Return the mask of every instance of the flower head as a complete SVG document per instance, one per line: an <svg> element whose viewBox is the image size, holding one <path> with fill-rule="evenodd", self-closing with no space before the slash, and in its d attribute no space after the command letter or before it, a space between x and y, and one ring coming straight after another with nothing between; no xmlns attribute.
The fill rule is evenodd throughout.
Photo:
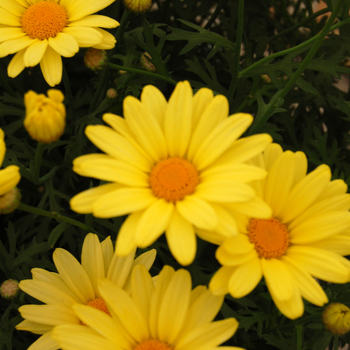
<svg viewBox="0 0 350 350"><path fill-rule="evenodd" d="M350 262L342 256L350 255L350 238L349 234L350 222L350 196L347 192L347 185L341 180L331 181L331 173L328 166L322 165L307 175L307 159L303 152L283 151L279 145L271 144L264 153L254 159L253 164L259 164L269 172L266 179L255 182L254 187L261 200L265 201L272 208L272 216L268 219L264 219L243 215L236 211L235 215L240 233L236 236L225 240L217 250L216 256L222 266L213 277L210 283L210 288L214 294L224 294L228 292L235 298L243 297L252 291L264 275L268 289L275 304L284 315L292 319L299 317L303 314L304 308L302 297L315 305L322 306L329 300L319 284L313 277L334 283L344 283L350 281ZM232 206L233 211L237 209Z"/></svg>
<svg viewBox="0 0 350 350"><path fill-rule="evenodd" d="M76 158L73 163L73 170L79 174L112 182L83 192L73 197L70 203L73 210L80 213L92 213L95 217L107 218L129 214L118 235L116 247L118 254L125 255L136 247L146 247L153 243L164 231L172 254L183 265L189 264L193 261L196 251L196 241L195 230L204 229L214 230L213 237L230 237L237 234L236 226L233 218L228 212L225 206L231 203L242 204L252 200L256 195L248 183L266 176L266 172L255 166L242 163L262 151L271 141L271 137L265 133L236 141L252 122L252 115L239 113L228 117L228 103L226 97L219 95L214 97L212 91L206 88L200 89L194 97L189 82L180 82L176 87L168 102L157 88L148 85L142 90L141 101L128 95L124 101L124 118L111 114L105 114L102 119L113 128L100 125L88 126L85 131L88 138L98 147L108 154L91 154ZM261 217L268 217L272 212L257 204Z"/></svg>
<svg viewBox="0 0 350 350"><path fill-rule="evenodd" d="M330 332L336 335L343 335L350 331L350 309L346 305L339 303L330 303L324 310L322 314L322 319L325 326Z"/></svg>
<svg viewBox="0 0 350 350"><path fill-rule="evenodd" d="M26 116L24 122L24 126L32 138L37 141L44 143L50 143L58 140L64 132L66 112L64 104L63 105L64 96L61 91L55 89L51 89L47 91L48 97L42 94L38 94L33 91L30 91L25 94L24 99L26 110Z"/></svg>
<svg viewBox="0 0 350 350"><path fill-rule="evenodd" d="M145 12L149 10L152 4L152 0L124 0L124 6L131 12L138 14Z"/></svg>
<svg viewBox="0 0 350 350"><path fill-rule="evenodd" d="M99 348L109 350L115 349L132 350L187 350L220 349L219 345L231 337L237 329L238 322L233 318L212 322L221 307L224 297L215 297L203 285L191 290L191 278L189 272L185 270L174 271L171 267L165 266L160 273L155 286L150 275L143 266L136 266L132 272L130 296L120 288L108 281L104 280L100 282L99 287L100 292L106 302L112 318L101 312L79 304L73 308L77 314L89 328L78 325L57 326L53 331L53 337L64 350L82 350ZM224 348L227 349L243 349L234 347Z"/></svg>
<svg viewBox="0 0 350 350"><path fill-rule="evenodd" d="M20 180L21 176L19 170L19 166L11 165L3 169L0 170L0 213L5 214L13 211L17 206L19 204L20 196L19 190L15 188ZM2 165L6 151L6 146L4 140L4 133L2 129L0 129L0 166Z"/></svg>
<svg viewBox="0 0 350 350"><path fill-rule="evenodd" d="M13 299L17 297L20 291L19 287L18 286L19 282L13 279L9 279L5 281L0 285L0 294L2 298L9 299Z"/></svg>
<svg viewBox="0 0 350 350"><path fill-rule="evenodd" d="M117 21L105 16L92 14L110 5L114 0L87 1L83 0L14 0L10 1L0 0L0 57L4 57L10 54L16 53L8 67L8 76L15 77L21 73L25 67L33 67L40 63L41 70L45 79L50 86L60 84L62 76L62 57L72 57L79 51L79 47L92 47L98 49L112 49L115 44L114 36L98 27L113 28L119 25Z"/></svg>
<svg viewBox="0 0 350 350"><path fill-rule="evenodd" d="M34 344L37 350L49 347L53 349L60 348L51 337L51 332L53 327L60 324L80 324L81 320L74 312L72 308L74 304L83 304L108 313L104 299L97 287L97 280L105 278L120 288L130 291L130 274L132 267L138 264L143 264L148 270L152 265L156 254L154 249L145 253L134 260L135 251L124 257L119 257L115 254L110 237L100 243L96 235L91 233L86 236L83 245L81 259L81 264L66 250L57 247L52 257L59 274L36 268L32 269L33 279L20 281L19 287L28 294L44 303L44 305L24 305L18 309L25 320L15 327L19 330L23 330L42 335Z"/></svg>

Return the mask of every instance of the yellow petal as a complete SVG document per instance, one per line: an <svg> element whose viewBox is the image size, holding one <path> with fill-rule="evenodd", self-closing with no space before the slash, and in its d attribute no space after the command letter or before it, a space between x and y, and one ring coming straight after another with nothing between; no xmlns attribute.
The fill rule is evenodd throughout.
<svg viewBox="0 0 350 350"><path fill-rule="evenodd" d="M70 22L76 21L81 19L86 16L90 15L99 11L105 8L111 4L112 4L114 0L100 0L97 2L94 0L74 0L76 1L72 2L68 8L68 13Z"/></svg>
<svg viewBox="0 0 350 350"><path fill-rule="evenodd" d="M44 55L47 47L48 45L48 41L46 40L39 40L29 46L25 52L23 59L24 61L24 65L27 67L31 67L35 66L40 62Z"/></svg>
<svg viewBox="0 0 350 350"><path fill-rule="evenodd" d="M167 243L172 254L179 263L184 266L188 265L192 263L195 257L196 251L196 237L193 226L178 213L176 209L175 211L174 209L172 217L166 232Z"/></svg>
<svg viewBox="0 0 350 350"><path fill-rule="evenodd" d="M17 185L21 178L18 167L13 165L11 165L3 169L0 170L0 196L11 190Z"/></svg>
<svg viewBox="0 0 350 350"><path fill-rule="evenodd" d="M64 57L72 57L79 51L79 47L77 42L73 36L72 36L62 32L57 34L54 38L50 38L49 37L48 42L51 48L53 49L59 54Z"/></svg>
<svg viewBox="0 0 350 350"><path fill-rule="evenodd" d="M23 49L14 55L8 66L7 72L9 77L14 78L20 74L25 68L24 61L24 55L26 51L26 49Z"/></svg>
<svg viewBox="0 0 350 350"><path fill-rule="evenodd" d="M187 81L177 83L177 85L169 100L165 115L165 123L164 128L166 141L168 146L169 154L172 157L183 157L187 149L191 133L193 106L193 98L191 86Z"/></svg>
<svg viewBox="0 0 350 350"><path fill-rule="evenodd" d="M32 39L28 37L30 36L23 36L23 37L12 40L7 41L0 44L0 57L4 57L10 54L12 54L22 50L35 43L39 40L37 39ZM1 17L1 7L0 9L0 19Z"/></svg>
<svg viewBox="0 0 350 350"><path fill-rule="evenodd" d="M5 41L17 39L25 36L27 34L23 32L21 28L19 28L15 27L15 28L10 27L6 27L4 28L0 28L0 42L5 42Z"/></svg>
<svg viewBox="0 0 350 350"><path fill-rule="evenodd" d="M79 47L91 47L98 44L102 42L103 38L103 36L99 31L94 28L84 27L65 27L62 32L65 34L72 36L76 41L78 43Z"/></svg>
<svg viewBox="0 0 350 350"><path fill-rule="evenodd" d="M54 50L49 46L48 46L44 55L41 61L40 62L40 66L44 77L47 83L52 87L60 83L62 78L62 60L60 55Z"/></svg>
<svg viewBox="0 0 350 350"><path fill-rule="evenodd" d="M74 26L83 27L95 27L110 28L114 28L119 26L119 22L109 17L100 15L89 15L79 20L68 23L68 27L76 27Z"/></svg>

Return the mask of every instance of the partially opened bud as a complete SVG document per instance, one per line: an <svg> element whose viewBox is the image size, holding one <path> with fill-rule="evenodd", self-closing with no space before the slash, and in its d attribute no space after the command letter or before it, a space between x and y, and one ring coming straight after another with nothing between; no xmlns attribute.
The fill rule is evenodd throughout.
<svg viewBox="0 0 350 350"><path fill-rule="evenodd" d="M19 282L13 279L8 279L1 284L0 289L0 293L2 298L9 299L13 299L19 294L20 290L18 286Z"/></svg>
<svg viewBox="0 0 350 350"><path fill-rule="evenodd" d="M107 60L107 54L105 50L101 50L93 48L89 48L86 52L84 58L84 63L86 67L95 72L102 69L106 64Z"/></svg>
<svg viewBox="0 0 350 350"><path fill-rule="evenodd" d="M26 110L26 116L24 122L24 126L32 138L37 141L44 143L50 143L58 140L64 132L66 112L64 104L63 105L64 96L61 91L54 89L49 89L47 98L44 94L38 94L33 91L30 91L25 94L24 99Z"/></svg>
<svg viewBox="0 0 350 350"><path fill-rule="evenodd" d="M152 4L152 0L124 0L124 5L129 11L137 14L145 12L149 10Z"/></svg>
<svg viewBox="0 0 350 350"><path fill-rule="evenodd" d="M328 330L335 335L343 335L350 331L350 309L346 305L339 303L330 303L325 309L322 314L323 323Z"/></svg>

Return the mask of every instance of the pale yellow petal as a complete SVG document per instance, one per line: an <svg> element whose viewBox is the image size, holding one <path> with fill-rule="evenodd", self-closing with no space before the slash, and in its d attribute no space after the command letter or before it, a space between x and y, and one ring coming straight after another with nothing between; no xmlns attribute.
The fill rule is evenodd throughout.
<svg viewBox="0 0 350 350"><path fill-rule="evenodd" d="M166 231L166 236L168 245L170 250L172 254L179 263L184 266L191 264L195 258L197 241L196 243L196 237L193 226L179 214L177 210L174 210L172 216L171 220Z"/></svg>
<svg viewBox="0 0 350 350"><path fill-rule="evenodd" d="M211 205L215 211L217 215L218 219L218 224L215 229L215 234L216 232L219 236L227 238L235 235L238 233L238 229L234 216L223 206L215 203L211 203Z"/></svg>
<svg viewBox="0 0 350 350"><path fill-rule="evenodd" d="M204 241L217 245L220 245L227 237L221 235L216 232L210 231L203 229L196 228L195 231L198 237Z"/></svg>
<svg viewBox="0 0 350 350"><path fill-rule="evenodd" d="M311 246L313 247L322 249L327 250L340 255L345 256L350 255L350 236L344 234L332 236L332 237L312 243Z"/></svg>
<svg viewBox="0 0 350 350"><path fill-rule="evenodd" d="M188 159L192 161L197 151L200 147L203 141L211 132L218 124L225 120L228 116L229 108L227 98L221 95L216 95L210 102L206 107L206 109L201 111L201 115L199 116L195 115L198 119L191 138L188 153Z"/></svg>
<svg viewBox="0 0 350 350"><path fill-rule="evenodd" d="M100 1L92 0L75 0L75 1L71 3L68 9L68 13L70 22L76 21L81 19L86 16L90 15L99 11L105 8L111 4L112 4L114 0L98 0Z"/></svg>
<svg viewBox="0 0 350 350"><path fill-rule="evenodd" d="M131 251L137 247L135 240L135 235L140 219L144 212L144 210L135 212L128 216L121 227L117 237L116 246L116 254L123 256L129 255Z"/></svg>
<svg viewBox="0 0 350 350"><path fill-rule="evenodd" d="M145 187L149 187L148 175L132 165L123 161L115 159L108 155L102 154L88 154L75 158L73 162L73 171L82 176L91 177L107 181L120 183L128 186Z"/></svg>
<svg viewBox="0 0 350 350"><path fill-rule="evenodd" d="M116 348L127 348L131 345L123 335L121 331L111 317L104 312L101 311L89 306L76 304L73 309L84 324L92 328L92 329L103 337L102 339L106 339L113 344Z"/></svg>
<svg viewBox="0 0 350 350"><path fill-rule="evenodd" d="M213 91L211 89L205 88L200 88L195 94L193 98L193 129L194 131L196 127L204 112L209 104L210 104L214 97Z"/></svg>
<svg viewBox="0 0 350 350"><path fill-rule="evenodd" d="M26 49L23 49L14 55L8 66L7 72L9 77L14 78L20 74L25 68L24 61L24 55L26 51Z"/></svg>
<svg viewBox="0 0 350 350"><path fill-rule="evenodd" d="M158 200L153 194L152 190L145 188L133 188L123 187L125 188L118 189L103 196L96 200L93 204L93 215L100 218L110 218L127 214L140 210L144 209L150 206Z"/></svg>
<svg viewBox="0 0 350 350"><path fill-rule="evenodd" d="M107 275L107 272L109 268L110 264L114 254L114 250L110 235L105 240L101 242L101 248L103 256L104 262L105 275Z"/></svg>
<svg viewBox="0 0 350 350"><path fill-rule="evenodd" d="M302 296L304 298L310 302L318 306L322 306L328 302L328 298L320 285L313 277L311 277L309 273L305 272L305 270L299 266L298 262L294 260L287 256L283 256L282 260L287 266L295 281L296 282Z"/></svg>
<svg viewBox="0 0 350 350"><path fill-rule="evenodd" d="M83 27L95 27L110 28L114 28L119 26L119 22L109 17L100 15L89 15L79 20L70 22L67 27L76 27L74 26Z"/></svg>
<svg viewBox="0 0 350 350"><path fill-rule="evenodd" d="M253 251L255 248L254 244L252 244L249 240L247 235L243 234L238 234L235 236L225 240L221 246L229 253L232 254L247 254Z"/></svg>
<svg viewBox="0 0 350 350"><path fill-rule="evenodd" d="M214 229L218 224L218 218L216 213L210 204L196 196L187 196L181 201L176 201L176 208L181 215L187 220L195 226L204 229Z"/></svg>
<svg viewBox="0 0 350 350"><path fill-rule="evenodd" d="M271 207L260 198L256 196L251 200L247 202L237 203L229 203L225 204L225 208L226 207L231 211L237 211L249 217L254 218L259 218L266 219L271 218L273 212L272 211Z"/></svg>
<svg viewBox="0 0 350 350"><path fill-rule="evenodd" d="M304 152L299 152L294 153L295 157L295 165L294 182L292 186L294 187L297 183L305 177L307 173L307 166L308 168L307 160L306 156Z"/></svg>
<svg viewBox="0 0 350 350"><path fill-rule="evenodd" d="M129 141L120 135L112 129L108 127L100 125L91 125L86 127L85 133L90 140L92 142L99 148L104 152L117 159L123 160L129 163L135 167L145 172L149 172L153 164L150 159L145 158Z"/></svg>
<svg viewBox="0 0 350 350"><path fill-rule="evenodd" d="M183 157L187 150L191 134L193 106L193 94L189 82L185 81L177 84L169 100L165 115L165 122L164 127L165 135L170 157Z"/></svg>
<svg viewBox="0 0 350 350"><path fill-rule="evenodd" d="M153 339L159 339L159 332L158 330L160 309L162 304L163 298L171 280L175 273L174 269L170 265L165 265L162 269L158 276L155 290L152 297L151 304L149 322L149 327L151 335Z"/></svg>
<svg viewBox="0 0 350 350"><path fill-rule="evenodd" d="M253 118L250 114L238 113L224 120L219 124L206 136L193 156L193 162L197 169L201 170L208 166L221 156L234 142L237 138L243 134L252 122Z"/></svg>
<svg viewBox="0 0 350 350"><path fill-rule="evenodd" d="M114 48L116 41L115 37L107 31L99 28L95 28L96 31L99 32L100 35L102 35L102 41L98 44L93 45L92 47L101 50L109 50L113 48Z"/></svg>
<svg viewBox="0 0 350 350"><path fill-rule="evenodd" d="M293 219L301 213L311 205L322 192L323 190L329 182L331 177L331 173L329 167L325 165L321 165L305 177L293 188L283 209L280 214L281 219L285 223Z"/></svg>
<svg viewBox="0 0 350 350"><path fill-rule="evenodd" d="M41 337L31 344L31 346L27 349L30 350L44 350L42 349L49 350L55 350L59 349L59 345L57 343L52 337L52 333L51 331L44 334Z"/></svg>
<svg viewBox="0 0 350 350"><path fill-rule="evenodd" d="M51 48L53 49L59 54L64 57L72 57L79 51L79 47L77 42L73 36L72 36L62 32L57 34L54 38L50 38L49 37L48 42Z"/></svg>
<svg viewBox="0 0 350 350"><path fill-rule="evenodd" d="M38 40L29 46L25 52L23 59L24 61L24 65L27 67L31 67L35 66L40 62L44 55L48 45L48 40Z"/></svg>
<svg viewBox="0 0 350 350"><path fill-rule="evenodd" d="M347 211L337 211L335 212L331 212L318 214L313 216L308 220L302 223L290 231L290 242L293 244L307 244L315 242L332 236L336 234L342 233L350 227L350 213Z"/></svg>
<svg viewBox="0 0 350 350"><path fill-rule="evenodd" d="M47 83L52 87L60 83L62 78L62 60L60 54L59 54L49 46L48 46L42 59L40 62L40 66L44 77Z"/></svg>
<svg viewBox="0 0 350 350"><path fill-rule="evenodd" d="M7 41L0 44L0 57L4 57L10 54L12 54L22 50L35 43L39 40L37 39L32 39L28 37L30 36L23 36L23 37L12 40ZM1 17L1 7L0 9L0 19Z"/></svg>
<svg viewBox="0 0 350 350"><path fill-rule="evenodd" d="M190 298L191 290L191 278L190 273L186 270L181 269L176 271L167 288L163 296L160 307L159 312L158 325L159 339L168 343L168 344L172 344L183 327L187 317Z"/></svg>
<svg viewBox="0 0 350 350"><path fill-rule="evenodd" d="M15 16L20 17L22 16L26 8L19 3L19 2L11 0L1 0L0 6Z"/></svg>
<svg viewBox="0 0 350 350"><path fill-rule="evenodd" d="M142 248L145 248L152 244L160 235L166 231L169 225L174 209L174 204L168 202L163 199L157 199L146 209L140 219L135 235L135 241L138 246Z"/></svg>
<svg viewBox="0 0 350 350"><path fill-rule="evenodd" d="M246 253L240 254L234 254L230 253L222 246L220 246L216 251L215 255L217 260L222 264L220 265L229 266L237 266L248 263L248 262L257 257L257 254L255 250L252 250ZM231 240L236 237L232 237L234 238L229 238L229 240Z"/></svg>
<svg viewBox="0 0 350 350"><path fill-rule="evenodd" d="M324 199L329 199L334 196L341 195L345 194L347 192L348 188L347 184L342 180L338 179L337 179L328 183L323 191L318 198L319 202L320 201Z"/></svg>
<svg viewBox="0 0 350 350"><path fill-rule="evenodd" d="M17 39L25 36L26 35L21 28L14 27L7 27L3 28L0 28L0 42L5 42L5 41Z"/></svg>
<svg viewBox="0 0 350 350"><path fill-rule="evenodd" d="M87 274L94 290L94 294L98 296L98 292L97 283L98 280L105 277L105 273L104 260L103 256L100 242L96 234L89 233L85 238L82 249L81 260L81 264L83 268Z"/></svg>
<svg viewBox="0 0 350 350"><path fill-rule="evenodd" d="M76 41L80 48L81 47L91 47L98 44L102 42L103 38L103 36L99 31L94 28L86 27L65 27L62 32L65 34L72 36Z"/></svg>
<svg viewBox="0 0 350 350"><path fill-rule="evenodd" d="M278 216L287 201L289 195L294 181L294 176L296 167L296 161L294 153L290 151L285 151L282 155L278 157L272 165L269 171L265 186L265 192L264 199L269 206L273 209L274 216Z"/></svg>
<svg viewBox="0 0 350 350"><path fill-rule="evenodd" d="M162 130L164 129L164 122L165 114L167 106L167 102L164 96L159 89L152 85L148 85L143 88L141 95L141 102L149 112L157 121Z"/></svg>
<svg viewBox="0 0 350 350"><path fill-rule="evenodd" d="M1 25L5 25L17 27L20 27L21 25L20 17L17 15L12 14L11 11L6 11L4 8L0 8L0 23ZM2 57L4 57L3 55Z"/></svg>
<svg viewBox="0 0 350 350"><path fill-rule="evenodd" d="M196 188L194 196L206 201L217 203L226 203L247 202L253 199L255 195L255 193L249 185L242 183L219 178L215 180L208 180L200 183Z"/></svg>
<svg viewBox="0 0 350 350"><path fill-rule="evenodd" d="M287 301L291 299L295 290L293 285L294 281L292 276L287 267L281 260L277 259L260 259L261 263L262 271L267 285L270 291L273 290L273 293L276 299L283 301Z"/></svg>
<svg viewBox="0 0 350 350"><path fill-rule="evenodd" d="M25 320L18 324L15 327L17 330L28 331L35 334L44 334L52 330L53 326L43 324L30 321L26 320Z"/></svg>
<svg viewBox="0 0 350 350"><path fill-rule="evenodd" d="M333 283L345 283L349 281L350 273L348 269L341 263L339 255L336 254L323 249L316 248L311 246L299 246L295 245L288 248L287 254L293 261L297 261L301 268L306 271L314 277Z"/></svg>
<svg viewBox="0 0 350 350"><path fill-rule="evenodd" d="M18 309L20 313L23 318L33 322L54 326L67 323L77 324L81 323L71 308L68 308L61 305L24 305Z"/></svg>
<svg viewBox="0 0 350 350"><path fill-rule="evenodd" d="M118 287L112 282L106 279L100 281L99 288L100 292L108 307L115 313L125 329L129 335L133 337L138 343L144 340L149 338L149 333L145 318L141 311L135 303L131 298L125 291Z"/></svg>
<svg viewBox="0 0 350 350"><path fill-rule="evenodd" d="M262 271L260 259L256 258L244 264L237 267L232 274L228 283L229 293L235 298L240 298L245 296L251 292L258 284L263 276Z"/></svg>
<svg viewBox="0 0 350 350"><path fill-rule="evenodd" d="M148 113L146 106L137 99L131 96L124 98L123 107L125 119L131 131L140 145L149 155L153 161L158 162L159 160L167 158L168 155L166 142L160 126L158 122L152 114Z"/></svg>
<svg viewBox="0 0 350 350"><path fill-rule="evenodd" d="M87 274L79 262L67 251L61 248L57 248L53 254L53 259L58 272L65 283L79 299L83 303L85 304L89 301L95 298L95 294L89 278Z"/></svg>
<svg viewBox="0 0 350 350"><path fill-rule="evenodd" d="M121 188L121 185L117 184L108 184L100 186L93 188L91 188L80 193L74 196L70 201L70 205L72 210L76 211L78 213L85 214L92 213L93 209L93 205L98 199L107 194Z"/></svg>
<svg viewBox="0 0 350 350"><path fill-rule="evenodd" d="M96 334L93 330L88 327L81 325L61 325L52 330L52 337L60 346L60 348L67 350L94 350L98 349L109 350L116 350L116 346L111 342L107 340Z"/></svg>

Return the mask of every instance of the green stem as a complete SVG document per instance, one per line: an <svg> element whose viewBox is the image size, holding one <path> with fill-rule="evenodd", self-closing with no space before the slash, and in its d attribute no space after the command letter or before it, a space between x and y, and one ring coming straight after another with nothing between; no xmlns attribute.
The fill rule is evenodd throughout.
<svg viewBox="0 0 350 350"><path fill-rule="evenodd" d="M129 72L136 73L143 75L151 76L152 77L163 80L173 85L176 85L177 83L176 81L172 79L165 76L150 72L133 68L114 64L108 62L107 65L109 68L117 70L124 70Z"/></svg>
<svg viewBox="0 0 350 350"><path fill-rule="evenodd" d="M3 71L4 70L0 69L0 77L1 83L5 89L7 93L8 93L13 96L16 96L15 92L13 90L9 84L6 78L3 73Z"/></svg>
<svg viewBox="0 0 350 350"><path fill-rule="evenodd" d="M316 41L311 48L309 52L289 81L281 92L279 93L278 98L283 99L288 93L302 73L323 42L324 39L331 29L332 24L336 18L342 6L346 0L339 0L336 5L332 13L321 32L317 37ZM261 126L264 125L272 114L274 109L277 107L276 103L272 103L269 107L261 117L259 120L255 120L250 129L249 132L251 134L260 129Z"/></svg>
<svg viewBox="0 0 350 350"><path fill-rule="evenodd" d="M302 329L303 329L302 325L296 325L296 337L297 339L296 350L302 350Z"/></svg>
<svg viewBox="0 0 350 350"><path fill-rule="evenodd" d="M333 350L338 350L339 346L339 338L336 334L334 337L333 348Z"/></svg>
<svg viewBox="0 0 350 350"><path fill-rule="evenodd" d="M33 182L38 185L40 181L39 180L40 170L41 166L42 158L43 153L46 148L46 144L40 143L38 143L36 150L34 161L33 181Z"/></svg>
<svg viewBox="0 0 350 350"><path fill-rule="evenodd" d="M73 101L73 97L70 85L70 83L68 75L64 66L63 67L63 81L67 98L68 99L68 103L71 109L71 112L74 119L75 117L75 110Z"/></svg>
<svg viewBox="0 0 350 350"><path fill-rule="evenodd" d="M250 66L243 70L239 73L239 78L243 77L250 71L264 63L265 63L278 57L283 56L296 51L301 50L299 49L305 48L315 41L320 38L321 33L298 45L292 48L275 53L262 59ZM350 23L350 18L347 18L347 19L332 26L329 30L329 32L331 32L340 27L348 23ZM322 37L321 42L322 43L324 37Z"/></svg>
<svg viewBox="0 0 350 350"><path fill-rule="evenodd" d="M96 233L98 232L91 227L85 224L78 221L65 216L63 216L55 212L51 212L41 209L30 206L23 203L20 203L17 209L25 211L33 214L47 217L55 219L58 221L61 221L66 222L72 225L80 228L88 232Z"/></svg>
<svg viewBox="0 0 350 350"><path fill-rule="evenodd" d="M204 29L210 29L211 26L220 13L221 10L223 6L224 0L220 0L216 7L214 12L206 24L205 23Z"/></svg>
<svg viewBox="0 0 350 350"><path fill-rule="evenodd" d="M231 82L229 87L228 94L228 99L229 101L233 98L237 85L239 76L239 72L240 66L239 68L241 50L242 36L243 32L244 16L244 0L239 0L238 6L237 23L237 28L235 48L234 52L233 73Z"/></svg>

